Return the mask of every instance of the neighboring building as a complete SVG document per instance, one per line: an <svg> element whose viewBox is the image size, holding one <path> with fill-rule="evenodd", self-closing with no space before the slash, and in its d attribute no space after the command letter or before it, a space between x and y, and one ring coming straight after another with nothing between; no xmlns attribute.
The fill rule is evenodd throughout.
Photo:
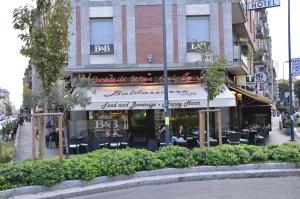
<svg viewBox="0 0 300 199"><path fill-rule="evenodd" d="M32 64L29 62L28 66L25 70L23 80L23 87L26 83L28 86L28 88L32 89L32 81L33 77L32 72Z"/></svg>
<svg viewBox="0 0 300 199"><path fill-rule="evenodd" d="M9 93L7 89L4 89L0 88L0 114L2 115L6 115L6 108L9 104Z"/></svg>
<svg viewBox="0 0 300 199"><path fill-rule="evenodd" d="M84 74L90 75L96 83L89 93L92 99L91 104L84 108L76 107L71 113L70 123L71 135L90 128L95 129L100 133L131 132L136 140L144 142L149 138L154 137L160 125L164 124L163 97L163 43L162 6L160 0L127 1L111 0L105 1L73 0L74 11L70 31L74 33L71 37L70 59L66 70L74 75ZM171 112L171 129L173 134L177 134L181 123L190 132L199 126L198 110L206 107L206 95L199 83L202 79L201 72L208 64L203 66L200 62L200 55L194 52L192 41L196 40L208 42L215 55L225 58L229 63L226 81L232 83L239 77L255 73L255 69L248 51L257 51L256 23L257 12L243 9L245 1L234 0L230 1L184 0L167 0L166 5L166 37L167 57L169 76L169 96ZM242 125L236 113L236 97L226 88L223 93L210 103L213 108L222 109L222 128L234 128Z"/></svg>
<svg viewBox="0 0 300 199"><path fill-rule="evenodd" d="M274 90L274 83L276 78L276 74L274 68L272 58L272 41L269 33L268 20L268 14L266 9L261 9L257 12L256 31L256 35L258 42L258 46L257 50L255 54L254 65L255 63L255 74L263 74L267 75L265 81L259 82L256 83L256 86L255 91L259 94L270 98L275 101L273 90Z"/></svg>

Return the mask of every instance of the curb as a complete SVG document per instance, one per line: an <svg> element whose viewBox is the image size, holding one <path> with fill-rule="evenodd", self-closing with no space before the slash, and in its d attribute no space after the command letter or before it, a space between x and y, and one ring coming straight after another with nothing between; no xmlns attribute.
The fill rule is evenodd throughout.
<svg viewBox="0 0 300 199"><path fill-rule="evenodd" d="M218 167L210 166L201 166L189 168L177 169L171 168L158 170L138 172L132 175L123 175L112 177L105 177L107 176L98 177L90 181L75 180L62 182L49 188L42 186L30 186L0 191L0 196L5 198L9 197L26 199L27 198L33 199L36 198L62 198L78 196L127 188L147 185L194 181L212 180L221 179L235 179L246 178L271 177L300 176L300 162L298 163L276 163L252 164L233 166L222 166Z"/></svg>

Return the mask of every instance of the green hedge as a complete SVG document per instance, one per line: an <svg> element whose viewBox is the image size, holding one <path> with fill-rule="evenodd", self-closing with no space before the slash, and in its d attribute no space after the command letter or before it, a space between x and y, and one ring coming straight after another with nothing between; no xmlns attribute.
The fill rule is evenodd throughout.
<svg viewBox="0 0 300 199"><path fill-rule="evenodd" d="M284 144L282 145L271 145L264 147L260 147L248 145L224 145L202 149L196 148L189 150L185 148L176 146L170 146L161 148L158 152L153 152L142 149L133 149L111 150L105 149L95 151L91 153L75 156L60 163L57 159L38 161L35 164L28 160L27 161L4 164L0 165L0 190L31 185L42 185L49 186L67 180L74 180L79 179L86 180L90 180L98 176L114 176L122 174L132 174L138 171L152 170L171 167L172 168L178 168L189 167L199 165L212 165L216 166L223 165L233 165L244 164L254 162L276 161L295 162L300 162L300 144Z"/></svg>
<svg viewBox="0 0 300 199"><path fill-rule="evenodd" d="M0 143L0 163L5 163L9 162L13 159L15 155L15 151L14 144L13 142L7 142L3 143Z"/></svg>

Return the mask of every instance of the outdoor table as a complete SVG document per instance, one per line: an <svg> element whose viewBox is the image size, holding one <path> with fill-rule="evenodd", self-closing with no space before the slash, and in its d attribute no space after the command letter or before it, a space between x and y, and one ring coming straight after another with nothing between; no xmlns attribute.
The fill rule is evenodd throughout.
<svg viewBox="0 0 300 199"><path fill-rule="evenodd" d="M175 146L177 143L177 145L181 145L186 146L187 144L187 140L183 139L185 138L179 137L180 138L176 137L173 137Z"/></svg>

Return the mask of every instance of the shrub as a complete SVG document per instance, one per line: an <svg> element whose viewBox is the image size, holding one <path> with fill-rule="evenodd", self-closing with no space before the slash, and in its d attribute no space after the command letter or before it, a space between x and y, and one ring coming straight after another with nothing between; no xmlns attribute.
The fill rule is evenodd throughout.
<svg viewBox="0 0 300 199"><path fill-rule="evenodd" d="M13 143L14 142L9 142L5 143L0 143L0 163L6 163L10 162L14 157L15 155L15 149Z"/></svg>
<svg viewBox="0 0 300 199"><path fill-rule="evenodd" d="M267 161L269 159L269 155L268 155L269 153L267 148L258 148L251 156L251 160L255 162L258 161Z"/></svg>
<svg viewBox="0 0 300 199"><path fill-rule="evenodd" d="M194 160L195 160L197 165L201 165L204 164L206 156L206 148L194 148L192 151L192 155Z"/></svg>
<svg viewBox="0 0 300 199"><path fill-rule="evenodd" d="M65 160L63 164L65 173L65 178L69 180L81 179L85 180L89 180L101 175L100 170L98 167L101 167L101 164L96 164L98 163L97 159L93 159L88 157L77 157L73 158Z"/></svg>
<svg viewBox="0 0 300 199"><path fill-rule="evenodd" d="M238 157L235 149L234 146L230 145L222 145L214 148L210 148L206 150L206 155L205 162L204 160L205 165L211 165L215 166L226 165L235 165L239 164L240 160L239 157Z"/></svg>
<svg viewBox="0 0 300 199"><path fill-rule="evenodd" d="M176 146L169 146L161 148L158 152L158 158L164 162L166 167L177 168L196 166L196 161L194 160L192 155L187 148Z"/></svg>
<svg viewBox="0 0 300 199"><path fill-rule="evenodd" d="M57 160L49 160L45 161L39 161L34 164L33 165L33 171L30 176L31 184L36 185L41 185L50 186L63 181L65 179L64 174L64 168L62 164Z"/></svg>
<svg viewBox="0 0 300 199"><path fill-rule="evenodd" d="M242 147L238 145L237 145L233 148L235 148L236 154L239 159L239 164L246 164L250 162L251 161L250 154L249 152Z"/></svg>
<svg viewBox="0 0 300 199"><path fill-rule="evenodd" d="M176 146L168 146L163 148L157 152L153 152L142 149L133 149L111 150L106 149L98 150L88 154L79 155L65 160L63 164L56 159L44 161L39 160L35 163L29 161L18 162L14 163L0 164L0 189L5 189L31 185L43 185L50 186L66 179L71 180L77 179L90 180L98 176L113 176L121 174L131 174L137 171L158 169L166 167L172 167L177 168L188 167L196 165L234 165L248 163L252 161L265 161L269 160L282 161L300 161L300 144L288 143L281 145L272 145L265 147L261 147L246 145L224 145L202 149L194 148L191 152L187 148Z"/></svg>
<svg viewBox="0 0 300 199"><path fill-rule="evenodd" d="M12 185L2 176L0 176L0 190L8 189L13 187L13 185Z"/></svg>
<svg viewBox="0 0 300 199"><path fill-rule="evenodd" d="M24 161L22 162L10 163L2 166L0 169L0 176L4 177L5 179L6 180L1 180L1 183L6 183L11 184L11 188L15 187L31 185L31 176L33 172L33 163L29 161ZM0 184L0 186L5 186L5 184Z"/></svg>
<svg viewBox="0 0 300 199"><path fill-rule="evenodd" d="M296 148L290 147L283 145L276 148L271 149L270 152L270 158L273 160L278 161L282 161L295 162L300 161L300 154L298 149Z"/></svg>
<svg viewBox="0 0 300 199"><path fill-rule="evenodd" d="M137 171L150 170L159 169L164 167L165 166L164 162L160 159L158 157L157 153L152 152L144 149L136 149L138 150L133 150L134 156L135 156L136 166Z"/></svg>

